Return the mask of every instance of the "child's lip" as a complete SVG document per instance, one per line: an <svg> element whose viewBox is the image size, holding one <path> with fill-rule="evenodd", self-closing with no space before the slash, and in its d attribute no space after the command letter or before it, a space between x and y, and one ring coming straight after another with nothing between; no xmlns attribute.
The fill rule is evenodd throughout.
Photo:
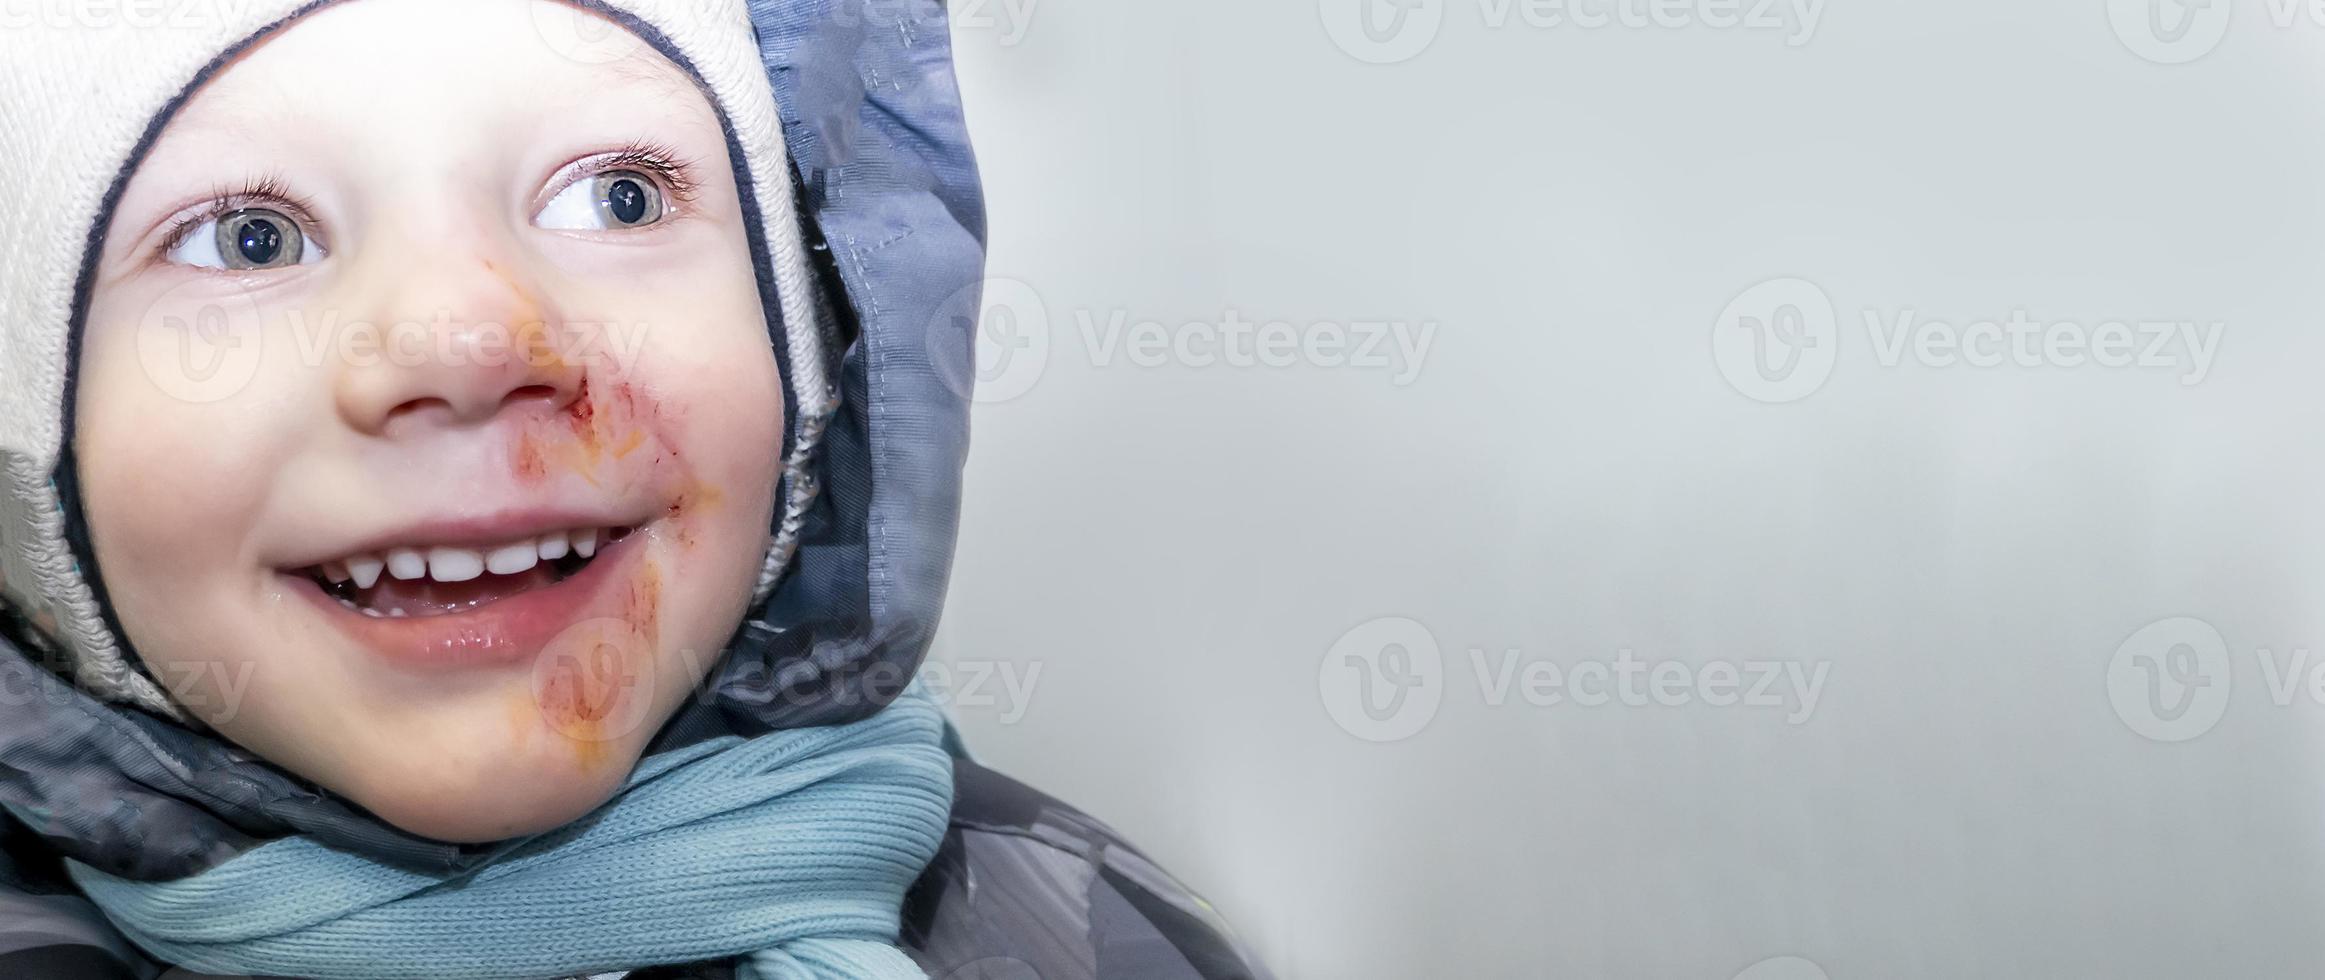
<svg viewBox="0 0 2325 980"><path fill-rule="evenodd" d="M562 632L587 618L609 582L619 579L641 550L644 533L633 533L600 549L595 559L566 579L456 612L401 618L372 617L347 608L309 577L295 573L277 573L311 601L327 621L367 649L398 666L426 670L505 666L532 660Z"/></svg>

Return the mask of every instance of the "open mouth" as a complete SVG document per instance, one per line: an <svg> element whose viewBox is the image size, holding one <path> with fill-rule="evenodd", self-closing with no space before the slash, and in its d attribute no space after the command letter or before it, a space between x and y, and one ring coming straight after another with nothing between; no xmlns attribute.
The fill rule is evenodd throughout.
<svg viewBox="0 0 2325 980"><path fill-rule="evenodd" d="M563 582L590 566L602 551L632 534L633 527L561 529L492 547L429 546L415 545L353 555L288 572L309 579L346 609L373 618L422 618L459 614Z"/></svg>

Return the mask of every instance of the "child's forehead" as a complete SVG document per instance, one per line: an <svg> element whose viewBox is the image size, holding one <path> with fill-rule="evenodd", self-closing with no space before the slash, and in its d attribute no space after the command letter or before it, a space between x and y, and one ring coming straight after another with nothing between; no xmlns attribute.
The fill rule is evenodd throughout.
<svg viewBox="0 0 2325 980"><path fill-rule="evenodd" d="M534 17L471 17L452 31L416 15L424 3L353 0L304 17L241 51L200 85L174 114L167 128L258 142L329 139L390 142L407 147L431 139L456 139L463 130L516 139L545 119L611 120L650 112L672 126L700 122L685 107L708 104L687 72L642 40L579 58L540 31ZM570 18L595 16L546 0L526 0ZM393 18L337 19L341 10L398 12ZM623 30L609 22L591 28L602 32Z"/></svg>
<svg viewBox="0 0 2325 980"><path fill-rule="evenodd" d="M647 86L660 96L694 88L691 78L655 48L594 13L550 0L345 0L323 7L257 39L236 54L203 85L212 112L281 110L326 97L390 100L399 92L433 97L446 113L501 92L545 104L599 96L606 89Z"/></svg>

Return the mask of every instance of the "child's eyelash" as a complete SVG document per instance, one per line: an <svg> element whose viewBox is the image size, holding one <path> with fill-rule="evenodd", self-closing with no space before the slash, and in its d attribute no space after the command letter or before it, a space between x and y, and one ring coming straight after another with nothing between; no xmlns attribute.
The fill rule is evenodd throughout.
<svg viewBox="0 0 2325 980"><path fill-rule="evenodd" d="M308 229L316 226L315 209L309 201L292 193L278 174L247 180L237 188L222 185L214 189L210 201L175 220L164 235L158 253L165 257L183 245L195 229L235 211L258 206L275 208ZM632 170L644 173L659 181L672 199L681 204L692 204L699 186L694 174L696 161L682 157L664 143L641 140L592 161L589 169L578 173L575 180L610 171Z"/></svg>
<svg viewBox="0 0 2325 980"><path fill-rule="evenodd" d="M683 158L665 144L640 140L632 143L615 153L596 159L589 171L583 172L582 177L617 170L633 170L645 173L661 182L671 197L681 203L691 203L699 186L693 175L696 161Z"/></svg>
<svg viewBox="0 0 2325 980"><path fill-rule="evenodd" d="M165 234L159 249L159 255L167 256L185 243L194 231L209 222L238 210L254 207L267 207L278 210L305 228L313 228L317 223L314 218L315 210L310 201L293 194L278 175L246 180L238 189L220 185L214 189L210 200L198 209L177 219Z"/></svg>

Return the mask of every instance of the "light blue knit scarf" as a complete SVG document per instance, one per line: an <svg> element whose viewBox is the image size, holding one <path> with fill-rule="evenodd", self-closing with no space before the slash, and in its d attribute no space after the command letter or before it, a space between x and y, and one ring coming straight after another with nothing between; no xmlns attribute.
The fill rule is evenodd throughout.
<svg viewBox="0 0 2325 980"><path fill-rule="evenodd" d="M738 956L745 980L923 978L923 974L896 945L903 894L935 853L945 832L951 797L950 759L941 747L941 712L919 684L874 717L850 725L711 740L644 759L621 792L588 819L526 842L480 868L451 878L409 873L296 837L263 844L196 876L168 882L130 882L74 861L71 876L130 938L164 961L204 972L372 980L464 978L537 978Z"/></svg>

